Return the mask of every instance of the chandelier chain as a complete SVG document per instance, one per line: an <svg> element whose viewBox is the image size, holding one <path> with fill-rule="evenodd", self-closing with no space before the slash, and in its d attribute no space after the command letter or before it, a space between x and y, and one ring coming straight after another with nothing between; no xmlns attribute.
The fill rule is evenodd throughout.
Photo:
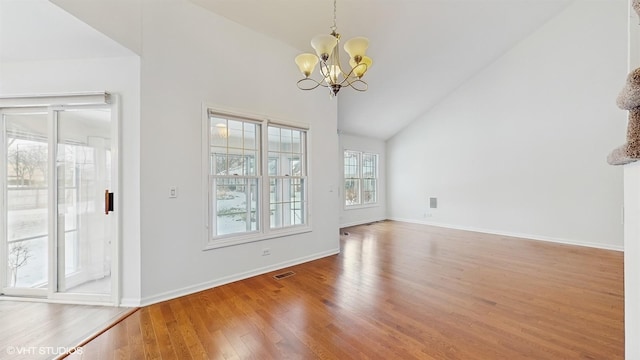
<svg viewBox="0 0 640 360"><path fill-rule="evenodd" d="M337 24L336 20L337 14L337 0L334 0L334 4L333 19L333 25L331 28L331 29L334 33L337 29Z"/></svg>

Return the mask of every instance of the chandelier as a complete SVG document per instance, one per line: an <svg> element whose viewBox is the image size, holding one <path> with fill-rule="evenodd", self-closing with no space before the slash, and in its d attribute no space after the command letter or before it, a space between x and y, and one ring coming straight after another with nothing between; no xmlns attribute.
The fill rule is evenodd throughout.
<svg viewBox="0 0 640 360"><path fill-rule="evenodd" d="M300 54L294 60L305 77L297 82L298 88L302 90L312 90L320 86L329 88L331 97L335 97L342 87L350 87L358 91L367 91L368 85L362 78L372 64L372 59L364 55L370 42L364 37L356 37L349 40L344 44L344 49L349 56L349 71L344 71L340 61L338 45L340 41L340 36L337 32L336 19L336 0L334 0L333 24L330 28L332 33L318 35L312 38L311 45L316 52L317 56L310 53ZM320 63L319 69L322 79L318 81L310 77L319 61Z"/></svg>

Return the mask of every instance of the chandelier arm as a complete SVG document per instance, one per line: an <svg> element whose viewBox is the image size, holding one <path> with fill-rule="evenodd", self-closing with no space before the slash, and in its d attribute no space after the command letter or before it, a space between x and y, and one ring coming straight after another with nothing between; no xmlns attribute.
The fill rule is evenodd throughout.
<svg viewBox="0 0 640 360"><path fill-rule="evenodd" d="M328 66L325 62L321 61L319 67L319 69L320 73L323 78L327 78L329 75L329 71Z"/></svg>
<svg viewBox="0 0 640 360"><path fill-rule="evenodd" d="M328 86L311 78L303 78L297 82L297 85L300 90L312 90L320 86L324 87L328 87ZM311 82L313 84L309 87L302 86L307 82Z"/></svg>
<svg viewBox="0 0 640 360"><path fill-rule="evenodd" d="M356 78L345 78L340 84L341 86L346 87L350 87L355 90L358 91L363 92L367 90L368 89L368 85L364 80ZM361 88L356 87L358 86L354 86L354 84L361 84L365 85Z"/></svg>
<svg viewBox="0 0 640 360"><path fill-rule="evenodd" d="M343 72L341 66L340 69L343 75L344 79L341 83L341 84L346 82L346 83L350 84L350 80L348 79L352 79L355 78L355 80L359 80L363 82L361 79L356 76L351 77L354 75L354 71L357 67L364 66L365 66L365 73L367 69L367 65L363 63L359 63L361 64L358 64L354 67L346 74Z"/></svg>
<svg viewBox="0 0 640 360"><path fill-rule="evenodd" d="M347 86L357 91L365 91L369 88L369 84L365 81L355 76L352 76L355 68L362 65L367 66L366 64L359 64L352 69L350 70L348 74L344 74L344 71L343 73L344 79L340 82L340 86ZM364 84L363 88L359 88L353 84Z"/></svg>

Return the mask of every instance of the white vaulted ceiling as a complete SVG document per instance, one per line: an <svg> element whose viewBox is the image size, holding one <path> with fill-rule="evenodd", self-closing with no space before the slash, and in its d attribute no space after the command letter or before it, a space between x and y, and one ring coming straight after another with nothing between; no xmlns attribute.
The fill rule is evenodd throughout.
<svg viewBox="0 0 640 360"><path fill-rule="evenodd" d="M475 74L560 12L573 1L593 1L589 0L338 0L337 25L343 41L355 36L367 36L370 40L369 54L375 62L365 77L370 86L367 92L359 93L349 89L342 90L338 96L339 126L342 132L383 139L387 139L429 109ZM110 41L104 34L138 54L142 52L142 9L144 2L139 0L51 0L69 12L72 16L45 0L0 0L2 43L0 57L20 59L64 52L64 44L81 45L69 47L70 51L82 51L72 56L121 56L132 53ZM193 3L256 31L278 39L303 52L313 52L308 41L316 34L329 33L333 12L333 0L188 0ZM283 74L292 87L298 79L295 75ZM292 74L297 74L296 66L291 58ZM260 61L260 54L256 54L256 61ZM8 10L17 15L8 16ZM90 25L79 22L74 16Z"/></svg>
<svg viewBox="0 0 640 360"><path fill-rule="evenodd" d="M339 127L342 132L383 139L387 139L438 102L476 73L561 11L573 1L567 0L337 0L337 25L344 41L355 36L367 36L370 40L369 54L375 62L365 77L370 89L362 94L345 88L339 94ZM304 52L314 52L308 42L314 35L328 32L332 22L333 0L190 0L208 9L243 25L281 40ZM289 79L293 83L298 79Z"/></svg>
<svg viewBox="0 0 640 360"><path fill-rule="evenodd" d="M0 62L13 62L104 57L131 56L131 52L99 31L93 28L47 0L0 0Z"/></svg>

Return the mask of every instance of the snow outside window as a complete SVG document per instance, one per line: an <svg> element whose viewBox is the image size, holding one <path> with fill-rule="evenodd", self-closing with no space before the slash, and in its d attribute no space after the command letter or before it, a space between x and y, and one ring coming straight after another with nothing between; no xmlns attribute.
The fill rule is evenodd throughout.
<svg viewBox="0 0 640 360"><path fill-rule="evenodd" d="M260 137L261 126L255 123L237 120L214 117L210 117L210 187L212 195L213 223L213 237L234 234L255 232L259 230L260 182Z"/></svg>

